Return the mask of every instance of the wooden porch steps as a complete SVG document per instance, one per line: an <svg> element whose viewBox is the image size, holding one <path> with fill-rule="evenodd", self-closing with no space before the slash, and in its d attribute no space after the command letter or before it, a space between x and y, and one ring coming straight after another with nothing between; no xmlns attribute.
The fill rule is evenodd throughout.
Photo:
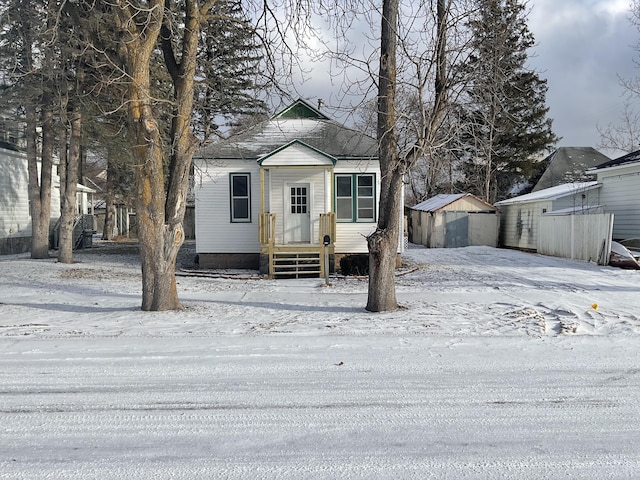
<svg viewBox="0 0 640 480"><path fill-rule="evenodd" d="M272 276L277 277L302 278L311 278L320 277L322 274L321 256L319 252L301 251L274 251L272 258Z"/></svg>

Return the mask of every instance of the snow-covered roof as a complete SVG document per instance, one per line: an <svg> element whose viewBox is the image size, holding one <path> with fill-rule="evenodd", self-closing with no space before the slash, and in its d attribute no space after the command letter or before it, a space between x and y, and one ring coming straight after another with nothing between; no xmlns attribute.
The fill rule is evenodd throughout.
<svg viewBox="0 0 640 480"><path fill-rule="evenodd" d="M568 183L552 187L520 196L496 202L496 205L500 206L518 203L526 203L544 200L553 200L580 192L601 187L596 180L589 182Z"/></svg>
<svg viewBox="0 0 640 480"><path fill-rule="evenodd" d="M537 192L549 188L560 185L573 180L590 180L589 174L593 174L590 168L609 161L608 157L592 147L560 147L541 162L548 164L543 174L537 182L531 192Z"/></svg>
<svg viewBox="0 0 640 480"><path fill-rule="evenodd" d="M486 205L488 210L496 210L492 205L477 197L469 193L462 193L460 194L438 194L412 207L410 209L421 211L430 212L434 212L451 204L462 198L468 197L472 198L474 202Z"/></svg>
<svg viewBox="0 0 640 480"><path fill-rule="evenodd" d="M196 154L194 158L232 159L256 159L296 140L337 159L361 159L378 158L378 144L376 139L340 124L319 113L315 114L310 108L300 108L300 100L281 113L238 134L205 147ZM297 104L298 108L291 108Z"/></svg>
<svg viewBox="0 0 640 480"><path fill-rule="evenodd" d="M437 210L446 206L467 195L463 193L461 194L439 194L424 201L410 208L416 210L430 212Z"/></svg>

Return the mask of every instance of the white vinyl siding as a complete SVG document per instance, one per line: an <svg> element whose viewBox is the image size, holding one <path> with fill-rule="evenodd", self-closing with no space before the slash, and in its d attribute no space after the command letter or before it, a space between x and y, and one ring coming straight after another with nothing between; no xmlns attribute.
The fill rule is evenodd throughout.
<svg viewBox="0 0 640 480"><path fill-rule="evenodd" d="M602 184L600 200L605 212L614 214L613 239L640 238L640 163L623 169L615 170L598 175L598 179Z"/></svg>
<svg viewBox="0 0 640 480"><path fill-rule="evenodd" d="M208 162L201 159L195 159L197 177L195 182L196 200L196 248L198 253L260 253L260 246L258 236L258 215L260 211L260 165L254 160L217 160ZM308 166L303 167L276 165L269 166L270 161L287 162L290 153L287 148L270 157L263 163L264 173L264 211L276 214L276 231L275 241L278 245L284 241L283 220L286 204L284 195L288 184L309 184L310 216L310 243L319 243L319 214L335 210L335 194L330 187L335 185L335 174L374 174L374 207L376 211L379 200L380 179L378 162L374 160L340 160L331 170L331 165L318 165L323 156L310 160L301 157L306 152L315 157L317 153L308 149L297 150L298 162ZM229 174L240 172L251 173L251 223L232 223L229 219ZM366 237L376 229L376 222L337 222L335 248L336 253L368 253Z"/></svg>
<svg viewBox="0 0 640 480"><path fill-rule="evenodd" d="M264 167L280 166L278 167L287 166L293 168L299 167L318 166L325 166L329 167L333 165L332 158L317 151L301 143L292 143L287 147L267 156L260 164Z"/></svg>
<svg viewBox="0 0 640 480"><path fill-rule="evenodd" d="M28 174L26 157L23 153L0 149L0 238L31 237L32 233L31 216L28 192ZM53 225L60 215L59 180L55 174L52 174L51 205L50 215Z"/></svg>
<svg viewBox="0 0 640 480"><path fill-rule="evenodd" d="M260 211L260 202L259 195L254 192L260 192L259 177L259 168L255 160L208 161L201 159L194 159L195 169L195 194L196 249L198 253L258 253L260 249L258 237L258 221L257 216ZM241 172L250 173L250 221L240 222L230 222L230 174Z"/></svg>

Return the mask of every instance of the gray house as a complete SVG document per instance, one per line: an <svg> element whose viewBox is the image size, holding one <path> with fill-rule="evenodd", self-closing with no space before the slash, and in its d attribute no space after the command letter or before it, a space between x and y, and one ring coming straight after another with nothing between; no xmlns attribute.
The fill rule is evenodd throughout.
<svg viewBox="0 0 640 480"><path fill-rule="evenodd" d="M543 215L560 214L571 214L583 212L601 212L600 185L595 181L589 182L567 183L498 202L495 204L501 209L500 246L535 251L538 247L540 220Z"/></svg>
<svg viewBox="0 0 640 480"><path fill-rule="evenodd" d="M443 194L437 195L412 207L410 211L410 239L412 243L424 245L431 248L444 248L485 245L497 247L499 222L499 210L495 207L475 196L468 193L460 194Z"/></svg>
<svg viewBox="0 0 640 480"><path fill-rule="evenodd" d="M536 192L542 190L564 184L590 181L595 180L595 176L590 169L604 163L609 161L610 158L591 147L560 147L543 160L542 163L547 165L542 175L533 188L531 192Z"/></svg>

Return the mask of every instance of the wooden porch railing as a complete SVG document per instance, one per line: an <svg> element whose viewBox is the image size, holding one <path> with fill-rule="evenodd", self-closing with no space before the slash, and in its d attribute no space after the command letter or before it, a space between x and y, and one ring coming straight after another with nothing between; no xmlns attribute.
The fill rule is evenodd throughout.
<svg viewBox="0 0 640 480"><path fill-rule="evenodd" d="M275 237L276 213L261 213L259 216L259 242L263 245L274 245L275 241Z"/></svg>
<svg viewBox="0 0 640 480"><path fill-rule="evenodd" d="M259 218L259 241L261 245L261 253L268 255L268 273L270 278L279 275L306 275L311 274L314 268L318 268L321 277L325 275L325 263L322 258L322 254L332 254L336 235L336 217L334 212L320 214L319 218L318 233L319 237L316 243L307 244L275 245L276 213L260 213ZM329 236L330 240L327 246L323 246L325 234Z"/></svg>
<svg viewBox="0 0 640 480"><path fill-rule="evenodd" d="M330 246L335 242L336 230L336 216L334 212L329 212L320 214L319 223L319 243L323 244L325 234L330 236Z"/></svg>

